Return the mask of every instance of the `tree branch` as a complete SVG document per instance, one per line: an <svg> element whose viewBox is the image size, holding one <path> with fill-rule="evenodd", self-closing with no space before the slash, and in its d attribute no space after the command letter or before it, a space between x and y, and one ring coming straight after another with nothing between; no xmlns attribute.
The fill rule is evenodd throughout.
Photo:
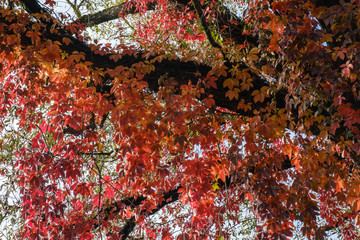
<svg viewBox="0 0 360 240"><path fill-rule="evenodd" d="M124 2L95 13L89 14L83 16L78 19L79 22L85 23L85 26L88 27L94 26L108 21L114 20L119 18L119 12L123 12L127 14L135 14L136 12L136 7L134 6L128 9L124 9L126 5L126 2ZM156 1L152 2L147 3L147 9L150 10L154 10L157 3ZM172 0L175 1L176 3L176 0Z"/></svg>
<svg viewBox="0 0 360 240"><path fill-rule="evenodd" d="M252 94L254 90L259 90L265 86L269 86L268 82L260 76L255 74L250 71L253 87L246 91L242 91L238 99L231 100L225 96L228 89L223 87L224 77L220 77L216 82L216 88L206 88L200 99L206 98L207 96L212 95L216 106L224 108L236 112L240 115L249 117L254 116L254 111L261 111L266 105L275 104L277 109L286 108L285 101L287 94L287 89L282 89L265 98L263 102L258 101L254 102ZM54 25L60 25L48 13L49 22L43 22L47 26L42 36L44 42L48 39L54 41L58 41L62 43L61 49L70 53L76 51L85 53L85 61L89 61L93 63L93 68L103 68L108 69L109 78L113 77L110 71L118 66L125 66L130 68L135 63L141 62L146 60L139 51L137 55L122 55L121 59L116 62L110 59L111 54L100 55L95 53L90 46L74 37L60 26L57 32L53 32ZM156 61L152 63L155 68L155 70L144 77L144 81L148 81L149 89L156 92L159 88L158 79L165 74L177 81L177 86L187 84L189 80L196 85L209 74L212 68L203 64L199 64L190 61L184 62L180 60L164 60L160 62ZM38 13L47 11L41 7L36 0L22 0L29 13ZM96 86L98 91L103 94L109 94L111 89L111 85L105 83L101 86ZM247 112L243 109L238 109L238 103L241 101L251 104L252 110ZM292 121L297 122L301 120L298 114L298 107L293 107L292 111ZM24 34L21 37L21 42L24 46L28 46L32 44L31 39ZM332 137L335 141L340 137L347 128L343 130L339 129ZM312 125L310 129L315 136L320 133L319 129L316 125ZM240 69L249 69L243 62L238 63L233 63L234 65L238 64ZM63 41L63 37L69 38L73 44L66 45ZM5 32L12 33L12 30L5 28ZM7 22L4 18L0 17L1 22ZM323 114L330 116L331 112ZM316 111L315 106L313 106L314 113ZM199 72L200 76L195 74ZM150 63L153 58L150 58Z"/></svg>
<svg viewBox="0 0 360 240"><path fill-rule="evenodd" d="M67 31L58 26L58 32L53 31L55 25L59 25L49 14L50 22L43 22L47 26L41 36L45 42L48 39L62 43L61 47L63 51L70 53L76 51L84 53L85 60L93 63L92 67L99 68L110 69L108 73L112 78L111 69L115 69L118 66L125 66L131 68L133 64L147 60L142 57L142 52L139 52L135 55L122 55L120 59L116 62L110 59L111 54L100 55L95 52L85 43L74 37ZM177 80L177 86L188 84L189 80L196 86L200 79L204 79L212 69L211 67L203 64L199 64L190 61L184 62L179 59L177 60L164 60L160 62L156 61L152 63L155 67L154 71L144 77L144 81L147 81L150 89L156 92L159 88L158 79L165 74ZM254 116L253 111L246 111L242 109L237 109L238 102L242 100L246 103L252 103L252 110L259 110L271 102L273 96L265 99L264 102L254 102L251 94L255 90L259 90L264 86L268 86L266 80L261 77L250 72L253 79L252 83L253 87L246 91L243 91L239 98L231 100L225 96L227 90L223 86L224 77L221 77L216 81L217 89L207 88L201 98L205 98L211 94L215 100L216 106L228 109L244 116ZM23 0L28 12L33 14L36 13L47 12L41 7L36 0ZM280 91L274 96L278 100L279 108L285 107L284 99L286 95L286 90ZM111 85L105 83L105 78L103 86L96 86L98 91L103 94L109 94L111 89ZM24 46L32 45L31 39L24 34L21 37L21 44ZM72 40L72 44L66 45L63 41L64 36ZM239 63L240 69L248 69L244 63ZM0 18L0 21L7 22L4 18ZM6 30L10 34L13 30ZM195 75L199 72L200 76ZM149 58L150 61L155 58Z"/></svg>
<svg viewBox="0 0 360 240"><path fill-rule="evenodd" d="M220 11L216 11L216 17L213 23L217 22L221 25L229 26L229 31L224 32L220 33L227 38L231 38L235 42L240 44L247 41L257 46L258 39L250 35L242 35L245 25L245 23L235 15L227 8L222 6ZM127 14L135 14L137 10L133 7L125 10L125 3L121 3L116 5L95 13L85 15L76 20L81 23L84 23L86 27L90 27L109 21L119 18L119 13L123 12ZM188 6L191 1L189 0L170 0L178 10L183 10L185 6ZM196 12L199 12L203 17L199 16L200 20L204 18L202 11L201 5L198 0L196 0L197 4ZM208 27L204 27L209 24L207 24L205 19L205 25L203 25L204 29L208 29L206 32L208 39L212 39L211 33ZM154 10L157 3L155 1L147 5L148 10ZM209 40L211 44L215 42L214 48L217 42ZM191 5L190 6L190 10L194 10Z"/></svg>
<svg viewBox="0 0 360 240"><path fill-rule="evenodd" d="M200 19L201 24L205 31L206 36L208 40L213 47L221 49L221 46L213 39L211 31L203 12L201 4L198 0L192 0L192 2L193 4L199 19Z"/></svg>
<svg viewBox="0 0 360 240"><path fill-rule="evenodd" d="M119 18L119 13L123 8L125 4L125 2L124 2L120 4L103 10L99 12L97 12L93 14L88 14L83 16L78 19L79 22L85 23L86 28L87 27L91 27L109 21Z"/></svg>
<svg viewBox="0 0 360 240"><path fill-rule="evenodd" d="M134 14L137 12L135 6L131 6L129 9L125 9L126 5L126 2L124 2L95 13L85 15L79 18L78 21L85 24L86 27L91 27L109 21L114 20L119 18L119 13L123 12L127 14ZM184 0L170 0L175 3L176 3L176 7L178 8L182 8L190 1ZM157 4L156 0L155 1L147 3L147 9L150 10L154 10Z"/></svg>
<svg viewBox="0 0 360 240"><path fill-rule="evenodd" d="M93 14L88 14L83 16L78 19L79 22L85 23L86 28L87 27L91 27L109 21L119 18L119 14L124 8L126 4L126 1L115 6L110 7L101 11L97 12ZM132 14L136 13L136 9L137 8L133 7L129 9L128 8L127 13ZM148 8L149 10L153 10L155 5L155 3L148 3Z"/></svg>

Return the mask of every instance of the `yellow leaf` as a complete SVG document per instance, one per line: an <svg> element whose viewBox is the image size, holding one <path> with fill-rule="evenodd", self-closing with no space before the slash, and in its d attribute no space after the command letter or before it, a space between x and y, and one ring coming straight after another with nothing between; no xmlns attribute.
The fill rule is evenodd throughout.
<svg viewBox="0 0 360 240"><path fill-rule="evenodd" d="M101 151L103 149L104 145L100 142L98 142L97 147L98 151Z"/></svg>
<svg viewBox="0 0 360 240"><path fill-rule="evenodd" d="M212 183L212 187L214 192L219 189L221 188L218 186L218 183L214 183L213 185Z"/></svg>
<svg viewBox="0 0 360 240"><path fill-rule="evenodd" d="M259 49L257 48L253 48L249 53L248 57L249 61L256 61L260 58L256 55L259 53Z"/></svg>
<svg viewBox="0 0 360 240"><path fill-rule="evenodd" d="M249 61L253 62L258 60L260 58L256 55L249 55L248 58Z"/></svg>
<svg viewBox="0 0 360 240"><path fill-rule="evenodd" d="M248 53L251 54L258 54L260 50L259 49L255 47L256 48L250 49L252 50Z"/></svg>

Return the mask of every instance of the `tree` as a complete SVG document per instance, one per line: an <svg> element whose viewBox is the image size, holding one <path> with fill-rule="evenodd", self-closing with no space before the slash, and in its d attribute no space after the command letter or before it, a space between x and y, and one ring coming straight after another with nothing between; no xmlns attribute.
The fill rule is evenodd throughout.
<svg viewBox="0 0 360 240"><path fill-rule="evenodd" d="M104 5L101 11L89 1L68 1L77 17L55 12L55 1L10 0L0 2L1 141L1 172L8 191L1 197L1 222L7 215L13 216L19 206L22 220L17 236L29 239L91 239L95 238L124 239L131 237L172 239L228 239L242 221L242 209L246 205L256 218L256 237L260 239L287 239L294 235L294 223L300 223L303 236L312 239L325 239L327 231L337 228L344 239L359 239L360 181L359 79L360 57L360 1L287 0L283 1L205 1L197 0L127 1ZM118 28L120 40L117 45L92 43L83 34L85 27L96 26L118 18L124 25ZM19 201L6 201L16 186ZM157 224L149 220L155 214Z"/></svg>

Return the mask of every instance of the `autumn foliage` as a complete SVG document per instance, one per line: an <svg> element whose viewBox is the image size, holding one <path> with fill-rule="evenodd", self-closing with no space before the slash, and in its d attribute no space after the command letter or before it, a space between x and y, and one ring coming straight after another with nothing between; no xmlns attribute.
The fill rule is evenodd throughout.
<svg viewBox="0 0 360 240"><path fill-rule="evenodd" d="M35 0L0 0L0 170L4 187L16 191L17 201L0 201L1 216L16 215L15 206L19 210L17 239L125 239L130 237L152 239L236 239L243 224L244 205L252 214L255 224L252 229L257 239L290 239L298 230L305 239L325 239L329 231L337 230L344 239L359 239L360 178L360 1L285 0L281 1L241 1L163 0L123 1L100 11L87 12L73 1L74 15L59 12L56 1L46 0L43 4ZM118 38L106 44L97 43L85 34L86 28L103 24L119 18L116 28ZM131 32L125 23L132 24Z"/></svg>

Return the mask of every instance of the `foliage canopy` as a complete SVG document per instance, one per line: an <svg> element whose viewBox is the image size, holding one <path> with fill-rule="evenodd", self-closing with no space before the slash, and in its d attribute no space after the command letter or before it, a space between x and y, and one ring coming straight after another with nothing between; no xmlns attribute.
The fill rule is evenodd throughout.
<svg viewBox="0 0 360 240"><path fill-rule="evenodd" d="M62 13L53 0L42 2L34 0L0 0L0 147L1 199L0 221L20 225L16 236L28 239L125 239L129 237L172 239L234 239L244 219L244 205L253 215L254 231L258 239L288 239L294 235L294 224L300 223L303 236L312 239L324 239L329 231L337 228L344 239L358 239L360 200L360 1L313 0L251 1L153 0L100 2L67 0L74 14ZM94 27L101 34L109 30L109 21L119 19L111 33L117 36L107 44L99 44L86 34L86 28Z"/></svg>

